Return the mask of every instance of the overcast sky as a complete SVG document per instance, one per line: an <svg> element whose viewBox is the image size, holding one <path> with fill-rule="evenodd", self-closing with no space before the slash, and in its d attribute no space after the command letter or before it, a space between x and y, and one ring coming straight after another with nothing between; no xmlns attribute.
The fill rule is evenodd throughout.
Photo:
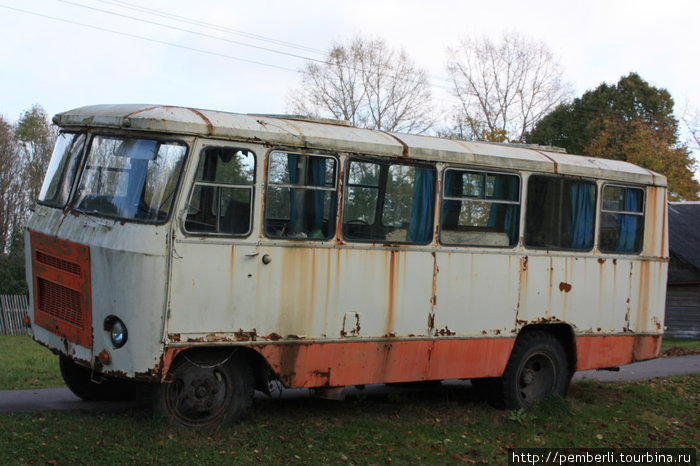
<svg viewBox="0 0 700 466"><path fill-rule="evenodd" d="M12 122L36 102L52 114L73 108L97 103L158 103L246 113L285 113L289 92L298 84L303 57L319 59L333 42L347 42L355 36L383 37L391 47L403 47L418 65L428 69L438 105L447 107L451 101L445 68L446 47L455 46L464 35L487 35L497 40L506 31L516 31L544 42L560 59L566 80L571 83L575 96L634 71L655 86L668 89L676 102L677 111L686 104L700 108L700 68L699 35L700 0L616 0L573 2L563 0L453 1L382 0L254 1L175 0L0 0L0 114Z"/></svg>

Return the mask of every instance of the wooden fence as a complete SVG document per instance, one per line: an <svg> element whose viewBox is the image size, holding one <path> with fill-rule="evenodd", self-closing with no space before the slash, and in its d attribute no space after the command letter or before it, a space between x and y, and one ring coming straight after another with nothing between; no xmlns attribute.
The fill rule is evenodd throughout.
<svg viewBox="0 0 700 466"><path fill-rule="evenodd" d="M0 335L18 335L29 334L29 329L23 324L23 318L28 315L28 297L25 295L0 295Z"/></svg>

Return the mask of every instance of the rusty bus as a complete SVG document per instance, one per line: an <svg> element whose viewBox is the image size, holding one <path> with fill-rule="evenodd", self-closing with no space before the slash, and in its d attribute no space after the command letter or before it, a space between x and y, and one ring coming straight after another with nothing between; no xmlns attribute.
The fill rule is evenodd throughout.
<svg viewBox="0 0 700 466"><path fill-rule="evenodd" d="M468 142L360 129L334 121L311 121L295 117L235 114L169 106L106 105L86 107L58 114L53 121L62 129L26 237L27 279L31 289L30 324L35 339L58 354L64 380L75 393L86 399L113 398L136 384L152 386L154 406L174 423L204 428L239 419L249 410L254 389L265 390L273 378L287 387L309 387L324 395L337 395L346 386L466 378L483 387L504 407L518 408L550 393L565 394L574 371L617 366L657 356L662 338L668 247L665 177L627 163L565 154L552 148Z"/></svg>

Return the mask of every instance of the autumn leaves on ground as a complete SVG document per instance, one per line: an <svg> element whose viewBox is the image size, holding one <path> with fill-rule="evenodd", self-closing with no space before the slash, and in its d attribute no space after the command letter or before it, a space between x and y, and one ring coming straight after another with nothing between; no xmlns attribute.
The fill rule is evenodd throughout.
<svg viewBox="0 0 700 466"><path fill-rule="evenodd" d="M0 464L36 464L177 463L284 462L314 464L326 463L379 464L476 462L487 464L507 463L507 449L517 447L662 447L695 448L700 441L698 414L700 374L640 382L620 383L578 382L573 384L566 399L552 398L531 409L514 411L496 411L477 397L468 386L448 385L408 389L398 387L388 394L369 396L361 394L341 402L313 399L291 400L282 399L257 401L250 417L237 425L210 433L189 432L171 428L144 408L112 412L43 412L0 415ZM20 364L29 359L38 366L30 383L34 387L56 384L51 370L53 355L25 337L1 337L0 342L0 375L20 371L19 367L7 367L8 351L21 351ZM689 346L670 341L664 348L683 347L696 351L695 342ZM8 383L15 385L27 383L20 378Z"/></svg>

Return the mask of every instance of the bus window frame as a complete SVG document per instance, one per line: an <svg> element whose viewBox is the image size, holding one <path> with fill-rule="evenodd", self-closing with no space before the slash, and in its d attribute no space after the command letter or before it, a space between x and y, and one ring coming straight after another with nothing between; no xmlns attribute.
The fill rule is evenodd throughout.
<svg viewBox="0 0 700 466"><path fill-rule="evenodd" d="M615 182L602 181L600 185L600 209L598 217L598 229L596 237L596 246L601 254L607 254L633 256L638 256L643 253L645 245L645 235L644 233L647 216L647 200L646 185L627 184ZM640 217L642 226L640 247L639 250L629 251L613 251L600 249L602 218L604 213L623 215L634 215ZM641 212L610 210L604 208L604 191L606 187L610 187L628 189L636 189L641 191L642 199Z"/></svg>
<svg viewBox="0 0 700 466"><path fill-rule="evenodd" d="M598 232L600 221L600 214L598 206L601 201L601 196L600 179L580 176L556 173L549 173L533 172L528 174L526 185L522 190L524 194L525 208L522 213L522 231L521 229L522 244L525 249L537 251L553 251L564 252L574 254L589 254L597 250L598 244ZM590 248L584 249L576 249L564 247L538 246L529 245L527 242L527 231L529 192L530 184L533 178L546 178L563 180L580 181L591 184L595 187L594 193L595 197L593 204L593 236Z"/></svg>
<svg viewBox="0 0 700 466"><path fill-rule="evenodd" d="M462 166L449 164L441 172L439 202L439 210L437 218L437 223L438 229L437 240L441 246L450 248L455 247L484 248L488 248L506 250L513 250L519 246L521 242L523 223L525 217L524 200L526 200L524 194L524 178L521 172L501 170L489 170L488 168L480 167ZM465 243L447 243L441 240L442 227L443 201L450 201L467 202L475 201L479 202L490 201L486 198L458 197L451 197L445 196L445 187L446 173L451 170L455 170L463 172L482 173L486 175L508 175L517 177L519 185L518 188L518 201L495 200L490 202L519 206L516 224L517 233L516 238L512 245L503 246Z"/></svg>
<svg viewBox="0 0 700 466"><path fill-rule="evenodd" d="M94 217L119 222L132 223L142 225L154 225L158 226L168 224L172 219L177 207L185 174L194 142L197 138L183 134L172 135L174 134L143 131L117 130L111 131L107 129L100 128L96 130L92 128L87 128L87 138L74 183L70 193L69 200L65 208L69 210L90 217ZM93 142L96 137L116 138L121 137L125 138L154 140L161 144L174 143L185 147L179 174L174 188L172 201L166 216L161 220L152 221L150 220L126 219L119 217L109 216L98 213L87 212L77 209L77 194L84 175ZM66 129L67 132L80 131L80 127L76 129Z"/></svg>
<svg viewBox="0 0 700 466"><path fill-rule="evenodd" d="M62 209L71 208L74 195L82 175L82 169L88 149L91 143L91 135L89 131L85 129L67 129L60 131L59 135L73 134L74 138L70 146L72 150L76 137L83 135L85 138L79 153L76 155L74 172L72 182L68 187L65 201L62 203L55 203L45 200L37 199L36 204L51 208ZM61 184L66 183L66 170L61 174ZM43 190L43 181L42 183L42 192ZM45 172L44 177L47 177Z"/></svg>
<svg viewBox="0 0 700 466"><path fill-rule="evenodd" d="M221 143L213 144L205 142L199 148L198 155L192 157L191 169L193 172L188 194L182 212L182 229L185 234L190 237L201 237L234 238L241 239L250 237L253 233L256 201L256 185L258 181L259 172L258 167L258 162L260 158L253 148L252 148L233 142L231 144ZM220 214L217 223L217 231L213 232L203 231L191 231L187 229L187 218L189 214L189 208L197 186L208 186L218 188L217 205L220 206L221 188L246 189L250 190L250 200L248 224L248 229L246 233L238 234L218 231L220 224ZM199 164L205 151L211 148L222 148L231 149L252 154L253 158L253 180L251 184L247 185L220 183L222 182L197 181L197 172L199 168Z"/></svg>
<svg viewBox="0 0 700 466"><path fill-rule="evenodd" d="M338 236L337 221L341 205L340 175L342 171L342 160L339 153L332 151L315 150L296 147L274 147L265 153L264 164L264 176L259 180L262 185L261 201L263 204L259 226L261 227L260 236L275 241L281 240L286 241L306 241L320 243L332 241ZM328 217L329 228L333 228L333 233L327 237L320 238L296 235L292 236L276 235L271 235L267 232L268 192L270 185L281 188L300 189L315 191L330 192L335 194ZM333 160L335 163L333 181L333 187L315 186L287 183L270 183L270 165L272 161L272 157L274 153L289 154L311 157L320 157Z"/></svg>
<svg viewBox="0 0 700 466"><path fill-rule="evenodd" d="M397 244L411 246L426 246L432 244L435 240L435 216L439 209L438 205L439 199L439 189L441 181L439 177L440 171L437 162L423 159L414 159L408 160L384 157L352 155L345 160L342 196L342 208L340 214L341 231L339 233L344 241L348 243L371 244ZM391 228L383 223L384 215L384 208L380 208L380 199L383 203L386 198L386 182L382 193L382 173L379 174L378 186L373 186L349 183L350 171L350 164L354 161L369 163L374 163L380 166L386 166L388 171L391 166L396 165L430 168L435 177L435 191L432 197L433 203L433 217L430 221L432 234L427 242L396 241L387 239L382 240L378 238L359 239L346 234L346 224L353 219L346 219L344 215L347 211L348 191L350 187L372 188L378 190L377 201L373 226L379 222L379 227Z"/></svg>

